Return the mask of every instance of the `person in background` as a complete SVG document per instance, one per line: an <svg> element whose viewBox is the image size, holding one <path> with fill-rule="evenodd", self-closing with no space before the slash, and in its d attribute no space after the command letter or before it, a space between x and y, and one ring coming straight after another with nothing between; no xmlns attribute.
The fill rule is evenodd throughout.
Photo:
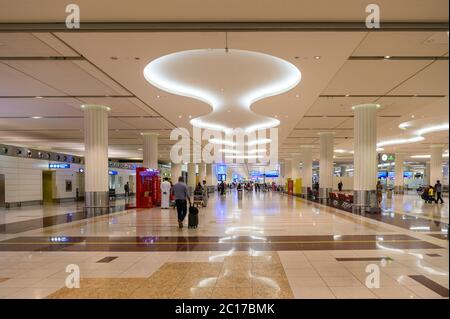
<svg viewBox="0 0 450 319"><path fill-rule="evenodd" d="M171 185L166 176L160 186L161 192L161 209L169 209L170 205L170 195Z"/></svg>
<svg viewBox="0 0 450 319"><path fill-rule="evenodd" d="M203 180L203 207L206 207L207 205L209 195L208 192L208 188L206 180Z"/></svg>
<svg viewBox="0 0 450 319"><path fill-rule="evenodd" d="M383 187L380 180L378 180L376 186L376 191L378 206L379 207L381 206L382 198L382 193Z"/></svg>
<svg viewBox="0 0 450 319"><path fill-rule="evenodd" d="M343 184L341 180L338 184L338 188L339 192L342 192L343 186Z"/></svg>
<svg viewBox="0 0 450 319"><path fill-rule="evenodd" d="M127 181L125 185L124 184L125 197L128 198L129 198L130 194L130 189L129 184Z"/></svg>
<svg viewBox="0 0 450 319"><path fill-rule="evenodd" d="M197 184L195 189L194 192L195 195L202 195L203 193L203 188L200 182L197 183L199 184Z"/></svg>
<svg viewBox="0 0 450 319"><path fill-rule="evenodd" d="M189 196L189 192L186 184L183 182L184 180L182 176L180 176L177 183L173 186L171 191L175 198L175 202L177 210L179 228L183 228L183 222L187 214L188 209L187 208L187 202L188 200L190 206L191 204L191 200Z"/></svg>
<svg viewBox="0 0 450 319"><path fill-rule="evenodd" d="M431 185L429 185L428 192L428 201L426 202L431 203L434 201L436 204L437 202L437 200L435 200L434 195L435 191L433 186Z"/></svg>
<svg viewBox="0 0 450 319"><path fill-rule="evenodd" d="M223 181L222 180L219 186L220 193L221 195L225 195L225 185Z"/></svg>
<svg viewBox="0 0 450 319"><path fill-rule="evenodd" d="M442 196L442 185L438 179L434 187L435 189L436 194L436 198L435 202L438 203L439 199L441 204L445 203L444 202Z"/></svg>

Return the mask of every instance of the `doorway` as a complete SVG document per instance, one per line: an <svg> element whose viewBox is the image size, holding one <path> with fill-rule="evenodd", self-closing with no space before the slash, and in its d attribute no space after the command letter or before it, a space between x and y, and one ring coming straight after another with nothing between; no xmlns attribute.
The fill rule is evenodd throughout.
<svg viewBox="0 0 450 319"><path fill-rule="evenodd" d="M85 177L84 173L80 172L77 172L76 175L76 181L77 185L76 192L76 201L80 201L84 200L85 190Z"/></svg>
<svg viewBox="0 0 450 319"><path fill-rule="evenodd" d="M5 176L4 174L0 174L0 207L5 207Z"/></svg>
<svg viewBox="0 0 450 319"><path fill-rule="evenodd" d="M43 180L42 178L43 184L43 188L42 186L43 192L43 202L44 204L48 204L53 202L53 171L43 171Z"/></svg>

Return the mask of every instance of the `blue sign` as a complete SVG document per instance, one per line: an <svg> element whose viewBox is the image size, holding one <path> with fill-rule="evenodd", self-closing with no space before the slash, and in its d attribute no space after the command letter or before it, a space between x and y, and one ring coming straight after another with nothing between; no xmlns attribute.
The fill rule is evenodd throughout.
<svg viewBox="0 0 450 319"><path fill-rule="evenodd" d="M70 164L60 163L50 163L49 165L49 169L66 169L70 168Z"/></svg>
<svg viewBox="0 0 450 319"><path fill-rule="evenodd" d="M265 174L266 177L277 177L279 176L279 172L276 170L272 171L267 171Z"/></svg>
<svg viewBox="0 0 450 319"><path fill-rule="evenodd" d="M388 172L386 171L379 171L378 174L378 178L387 178L388 176Z"/></svg>
<svg viewBox="0 0 450 319"><path fill-rule="evenodd" d="M403 174L404 178L412 178L414 174L412 173L414 172L404 172Z"/></svg>
<svg viewBox="0 0 450 319"><path fill-rule="evenodd" d="M217 175L226 174L227 172L227 166L225 165L216 165L216 173Z"/></svg>
<svg viewBox="0 0 450 319"><path fill-rule="evenodd" d="M113 170L109 170L108 174L109 172L109 175L118 175L118 172Z"/></svg>

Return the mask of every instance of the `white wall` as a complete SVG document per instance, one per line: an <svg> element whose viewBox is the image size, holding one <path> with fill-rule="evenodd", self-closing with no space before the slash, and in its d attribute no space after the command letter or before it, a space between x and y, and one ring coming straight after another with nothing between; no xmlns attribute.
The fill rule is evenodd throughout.
<svg viewBox="0 0 450 319"><path fill-rule="evenodd" d="M42 172L48 169L49 161L44 160L6 156L0 155L0 174L5 174L5 202L9 203L33 201L41 201L43 198L42 185ZM76 190L79 186L77 176L77 172L85 166L71 163L70 169L55 169L54 178L53 199L76 198ZM119 172L117 176L122 176L123 184L120 189L115 190L117 194L124 194L123 186L129 179L129 175L136 175L134 170L116 169L111 169ZM66 180L72 180L72 192L66 192ZM133 180L130 191L135 193L135 176Z"/></svg>
<svg viewBox="0 0 450 319"><path fill-rule="evenodd" d="M48 162L42 160L14 157L0 155L0 174L5 174L5 202L12 202L37 201L42 200L42 170L48 167Z"/></svg>
<svg viewBox="0 0 450 319"><path fill-rule="evenodd" d="M79 172L79 169L84 167L83 165L75 164L71 164L71 167L68 169L56 169L54 174L53 195L53 199L76 198L76 190L78 187L77 172ZM66 180L72 180L72 191L66 193Z"/></svg>

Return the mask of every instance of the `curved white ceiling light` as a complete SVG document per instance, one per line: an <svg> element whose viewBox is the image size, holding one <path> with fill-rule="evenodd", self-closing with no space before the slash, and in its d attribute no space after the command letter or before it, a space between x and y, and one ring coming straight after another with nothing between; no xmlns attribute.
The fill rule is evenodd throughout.
<svg viewBox="0 0 450 319"><path fill-rule="evenodd" d="M441 124L428 126L418 129L413 132L414 137L407 139L401 139L386 141L377 144L377 146L382 146L398 144L412 143L425 140L424 139L423 135L428 134L434 132L449 130L449 123L445 123ZM410 121L401 123L398 127L403 130L406 130L418 125L419 124L424 122L424 120L420 120L416 121Z"/></svg>
<svg viewBox="0 0 450 319"><path fill-rule="evenodd" d="M411 158L422 159L420 158L426 159L431 158L431 155L429 154L425 155L426 154L422 155L413 155L409 157ZM442 157L449 157L449 153L444 153L443 152Z"/></svg>
<svg viewBox="0 0 450 319"><path fill-rule="evenodd" d="M416 135L421 136L425 134L431 133L434 132L449 130L449 123L445 123L443 124L425 127L416 131L415 132Z"/></svg>
<svg viewBox="0 0 450 319"><path fill-rule="evenodd" d="M270 55L252 51L215 49L199 49L178 52L163 56L150 62L144 69L144 75L147 81L158 88L171 93L200 100L210 105L213 109L209 114L192 119L190 123L197 127L223 131L227 133L236 128L241 128L247 132L279 126L279 120L254 113L251 109L251 105L261 99L283 93L295 87L301 81L301 73L294 65L282 59Z"/></svg>
<svg viewBox="0 0 450 319"><path fill-rule="evenodd" d="M380 148L384 146L387 146L400 144L413 143L421 141L423 141L425 138L421 136L417 136L415 137L404 139L398 139L388 140L381 142L377 143L377 148Z"/></svg>
<svg viewBox="0 0 450 319"><path fill-rule="evenodd" d="M234 141L220 139L218 138L213 138L208 140L209 143L214 144L230 146L234 146L241 145L241 144L233 142ZM247 146L251 146L260 145L266 144L271 142L271 139L257 139L259 140L254 140L246 143Z"/></svg>
<svg viewBox="0 0 450 319"><path fill-rule="evenodd" d="M262 158L265 156L259 155L228 155L224 157L227 159L255 159Z"/></svg>

